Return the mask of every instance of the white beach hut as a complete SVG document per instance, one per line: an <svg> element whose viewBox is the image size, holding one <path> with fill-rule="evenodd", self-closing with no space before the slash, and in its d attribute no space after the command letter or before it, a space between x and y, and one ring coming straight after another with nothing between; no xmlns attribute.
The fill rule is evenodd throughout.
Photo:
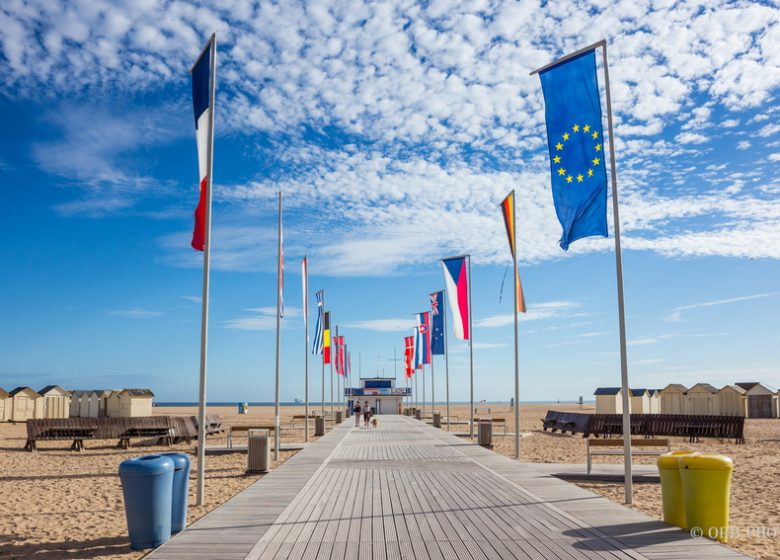
<svg viewBox="0 0 780 560"><path fill-rule="evenodd" d="M140 417L152 415L152 400L154 395L150 389L123 389L111 392L108 397L106 409L108 417Z"/></svg>
<svg viewBox="0 0 780 560"><path fill-rule="evenodd" d="M108 397L113 392L109 390L84 390L80 391L74 391L74 395L79 394L79 399L78 416L86 418L89 417L94 418L106 416L107 404ZM70 408L73 411L75 407Z"/></svg>
<svg viewBox="0 0 780 560"><path fill-rule="evenodd" d="M630 412L634 414L647 414L651 413L651 393L649 389L643 389L630 389L631 396L630 399Z"/></svg>
<svg viewBox="0 0 780 560"><path fill-rule="evenodd" d="M0 389L0 422L4 422L9 420L13 403L13 399L8 392L1 388Z"/></svg>
<svg viewBox="0 0 780 560"><path fill-rule="evenodd" d="M686 396L687 403L686 410L688 414L701 415L717 415L720 411L720 399L718 395L718 389L707 383L699 383L688 389Z"/></svg>
<svg viewBox="0 0 780 560"><path fill-rule="evenodd" d="M660 391L661 407L661 414L686 414L686 407L685 396L687 389L684 385L678 384L670 384Z"/></svg>
<svg viewBox="0 0 780 560"><path fill-rule="evenodd" d="M43 413L43 418L68 418L70 413L70 409L71 393L56 385L48 385L38 392L44 398Z"/></svg>
<svg viewBox="0 0 780 560"><path fill-rule="evenodd" d="M728 416L740 416L747 417L748 412L747 391L743 388L737 385L725 385L718 393L720 409L720 414Z"/></svg>
<svg viewBox="0 0 780 560"><path fill-rule="evenodd" d="M69 417L74 418L80 416L80 403L81 397L84 391L79 390L71 391L71 397L69 411Z"/></svg>
<svg viewBox="0 0 780 560"><path fill-rule="evenodd" d="M18 387L10 392L12 400L11 414L9 420L16 422L22 422L31 419L43 418L43 408L44 402L42 397L32 389L28 387Z"/></svg>
<svg viewBox="0 0 780 560"><path fill-rule="evenodd" d="M741 383L736 383L736 385L746 390L747 401L748 405L748 418L778 418L778 398L777 391L768 385L756 382L743 382Z"/></svg>
<svg viewBox="0 0 780 560"><path fill-rule="evenodd" d="M661 414L661 389L650 389L650 414Z"/></svg>
<svg viewBox="0 0 780 560"><path fill-rule="evenodd" d="M619 387L600 387L602 388L597 388L594 394L596 398L596 414L615 414L623 412L622 399L622 389Z"/></svg>

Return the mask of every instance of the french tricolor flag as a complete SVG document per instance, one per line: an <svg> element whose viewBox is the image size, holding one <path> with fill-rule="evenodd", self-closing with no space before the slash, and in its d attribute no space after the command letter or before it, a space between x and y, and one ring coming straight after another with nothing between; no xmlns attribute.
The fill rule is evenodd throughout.
<svg viewBox="0 0 780 560"><path fill-rule="evenodd" d="M443 266L447 296L453 317L453 328L455 338L462 340L469 340L470 336L469 325L469 285L467 256L444 259L441 261Z"/></svg>
<svg viewBox="0 0 780 560"><path fill-rule="evenodd" d="M195 122L199 169L200 189L199 201L194 215L195 221L191 245L195 250L204 251L206 234L206 215L208 206L209 172L213 141L212 118L213 107L211 105L213 101L213 73L212 63L214 59L215 41L213 36L193 67L191 72L192 76L193 104Z"/></svg>

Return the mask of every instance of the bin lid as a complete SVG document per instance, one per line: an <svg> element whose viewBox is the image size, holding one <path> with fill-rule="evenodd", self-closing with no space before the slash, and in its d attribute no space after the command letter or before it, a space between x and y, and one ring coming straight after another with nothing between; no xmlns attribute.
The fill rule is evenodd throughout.
<svg viewBox="0 0 780 560"><path fill-rule="evenodd" d="M153 477L173 472L174 468L174 462L171 458L160 455L149 455L147 456L137 457L125 460L119 466L119 473L121 477Z"/></svg>
<svg viewBox="0 0 780 560"><path fill-rule="evenodd" d="M188 469L190 465L190 459L188 455L183 453L170 452L160 454L161 456L170 458L174 463L174 469L177 471L184 469Z"/></svg>
<svg viewBox="0 0 780 560"><path fill-rule="evenodd" d="M676 470L680 467L679 462L681 457L689 456L698 452L687 450L677 450L679 451L668 452L661 455L657 458L657 465L659 469L665 469Z"/></svg>
<svg viewBox="0 0 780 560"><path fill-rule="evenodd" d="M701 453L684 457L680 459L680 468L694 470L718 470L729 471L733 470L733 461L728 457L723 455L712 453Z"/></svg>

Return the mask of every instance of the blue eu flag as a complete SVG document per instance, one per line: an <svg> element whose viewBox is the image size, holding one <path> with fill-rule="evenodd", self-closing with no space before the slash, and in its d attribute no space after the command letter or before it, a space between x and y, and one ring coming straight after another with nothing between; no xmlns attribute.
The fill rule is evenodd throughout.
<svg viewBox="0 0 780 560"><path fill-rule="evenodd" d="M603 151L602 117L596 72L595 51L591 50L540 72L545 104L545 113L551 168L551 183L556 212L563 229L560 245L566 251L571 243L582 238L595 235L608 236L606 213L607 183Z"/></svg>

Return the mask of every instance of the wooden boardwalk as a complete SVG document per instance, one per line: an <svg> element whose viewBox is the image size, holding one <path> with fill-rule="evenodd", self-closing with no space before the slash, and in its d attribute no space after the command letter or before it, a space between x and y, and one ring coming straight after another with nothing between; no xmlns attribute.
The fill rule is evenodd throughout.
<svg viewBox="0 0 780 560"><path fill-rule="evenodd" d="M642 559L661 560L705 558L709 560L747 558L712 541L691 538L688 534L553 477L533 465L519 463L405 416L380 416L378 429L355 429L348 420L145 558L152 560L249 559L454 559L601 560Z"/></svg>

